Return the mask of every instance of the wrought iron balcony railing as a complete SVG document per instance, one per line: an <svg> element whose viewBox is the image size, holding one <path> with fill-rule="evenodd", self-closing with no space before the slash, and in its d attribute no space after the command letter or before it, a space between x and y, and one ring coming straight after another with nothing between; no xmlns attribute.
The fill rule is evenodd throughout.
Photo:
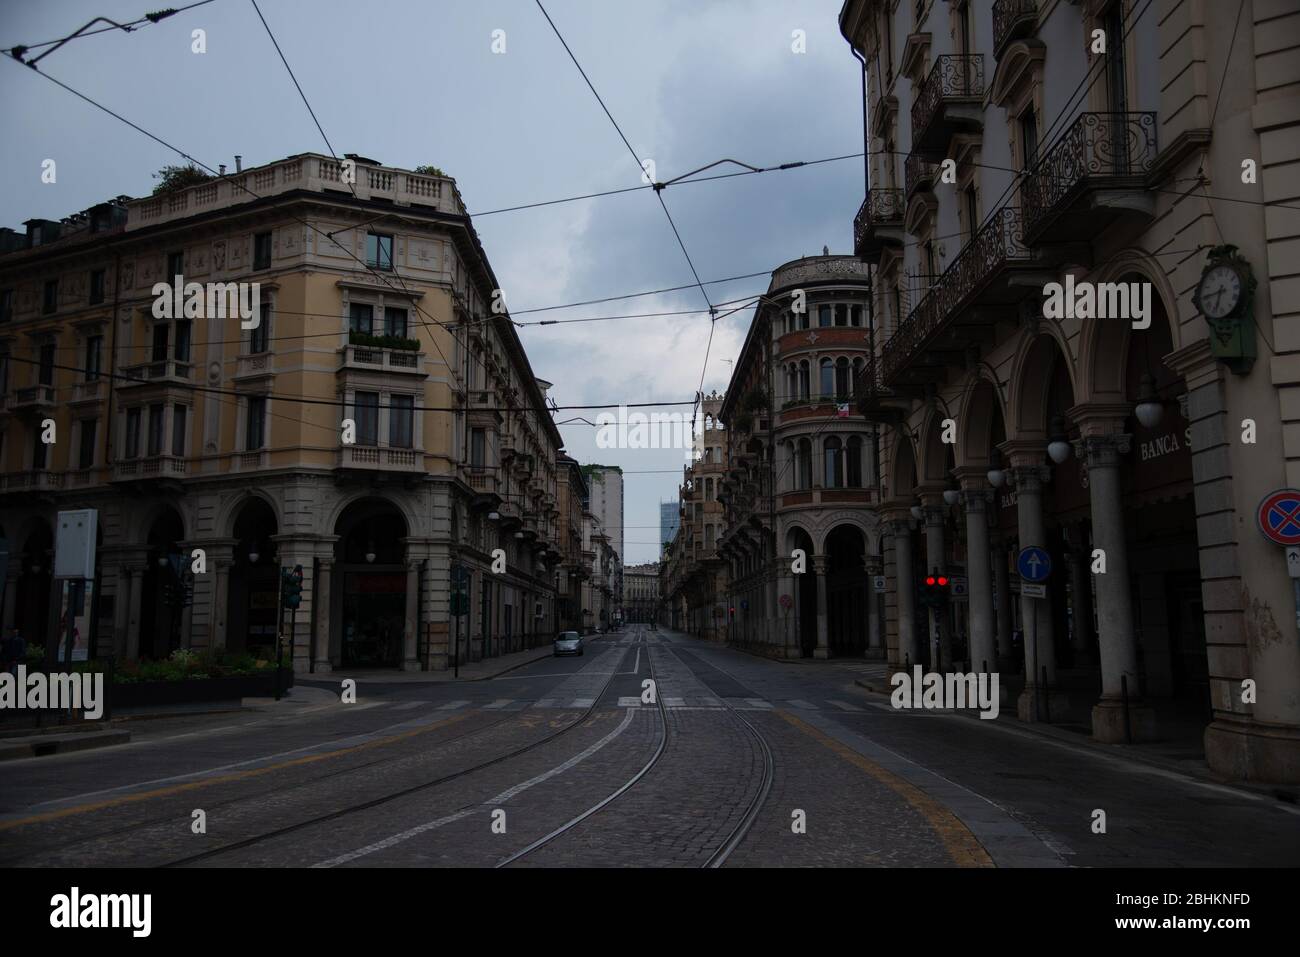
<svg viewBox="0 0 1300 957"><path fill-rule="evenodd" d="M876 188L868 190L865 198L854 220L855 253L862 256L870 242L872 230L876 227L887 225L902 227L905 203L902 189Z"/></svg>
<svg viewBox="0 0 1300 957"><path fill-rule="evenodd" d="M905 163L905 176L906 198L910 199L917 190L931 186L934 181L936 165L919 154L911 153L907 156Z"/></svg>
<svg viewBox="0 0 1300 957"><path fill-rule="evenodd" d="M883 353L883 379L886 383L894 379L956 312L968 305L1000 268L1009 262L1029 260L1029 251L1024 241L1021 211L1015 207L1002 207L963 249L950 267L943 272L885 345Z"/></svg>
<svg viewBox="0 0 1300 957"><path fill-rule="evenodd" d="M1156 114L1152 112L1121 113L1089 112L1081 114L1051 149L1045 153L1026 177L1021 187L1021 206L1024 212L1026 231L1031 235L1049 218L1090 185L1115 185L1113 181L1132 177L1135 185L1149 172L1157 154L1156 139Z"/></svg>
<svg viewBox="0 0 1300 957"><path fill-rule="evenodd" d="M1032 31L1037 21L1037 7L1036 0L995 0L993 13L994 56L999 57L1008 43L1026 35Z"/></svg>
<svg viewBox="0 0 1300 957"><path fill-rule="evenodd" d="M913 147L930 139L930 128L940 113L947 100L975 100L982 97L985 91L983 54L968 54L963 55L942 55L937 58L929 74L918 91L911 112Z"/></svg>

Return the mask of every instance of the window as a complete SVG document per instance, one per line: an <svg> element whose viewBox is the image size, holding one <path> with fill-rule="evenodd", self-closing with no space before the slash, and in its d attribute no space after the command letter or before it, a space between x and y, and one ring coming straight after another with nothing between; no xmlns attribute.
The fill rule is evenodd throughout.
<svg viewBox="0 0 1300 957"><path fill-rule="evenodd" d="M368 266L382 270L391 271L393 267L393 236L385 234L369 233L367 237L366 252Z"/></svg>
<svg viewBox="0 0 1300 957"><path fill-rule="evenodd" d="M798 326L799 330L808 330L810 327L810 316L806 307L803 311L797 314Z"/></svg>
<svg viewBox="0 0 1300 957"><path fill-rule="evenodd" d="M359 303L351 303L350 308L350 331L368 335L373 333L373 305Z"/></svg>
<svg viewBox="0 0 1300 957"><path fill-rule="evenodd" d="M7 322L12 319L15 293L13 289L0 290L0 322Z"/></svg>
<svg viewBox="0 0 1300 957"><path fill-rule="evenodd" d="M48 447L42 439L41 430L38 429L33 432L34 443L33 450L33 470L44 470L47 466L47 461Z"/></svg>
<svg viewBox="0 0 1300 957"><path fill-rule="evenodd" d="M38 384L49 386L54 384L54 373L55 343L45 343L40 348L38 362Z"/></svg>
<svg viewBox="0 0 1300 957"><path fill-rule="evenodd" d="M262 300L259 305L259 324L250 330L249 354L259 354L269 352L269 347L272 317L272 305L270 300Z"/></svg>
<svg viewBox="0 0 1300 957"><path fill-rule="evenodd" d="M165 281L169 283L176 282L182 282L184 262L184 255L183 251L176 251L168 254L167 259L167 271L165 275Z"/></svg>
<svg viewBox="0 0 1300 957"><path fill-rule="evenodd" d="M796 460L798 481L797 488L802 489L809 489L812 485L812 448L810 439L803 438L798 441Z"/></svg>
<svg viewBox="0 0 1300 957"><path fill-rule="evenodd" d="M245 451L259 451L265 445L265 428L266 398L262 396L248 398L247 405L245 440Z"/></svg>
<svg viewBox="0 0 1300 957"><path fill-rule="evenodd" d="M486 439L484 428L473 428L471 432L470 463L473 468L481 468L485 467Z"/></svg>
<svg viewBox="0 0 1300 957"><path fill-rule="evenodd" d="M830 437L824 441L824 488L839 488L843 486L842 450L842 441L837 437Z"/></svg>
<svg viewBox="0 0 1300 957"><path fill-rule="evenodd" d="M85 350L84 369L85 381L92 382L97 380L101 371L103 338L101 335L87 337Z"/></svg>
<svg viewBox="0 0 1300 957"><path fill-rule="evenodd" d="M44 282L42 309L43 313L48 314L55 312L57 308L58 300L58 279L51 279Z"/></svg>
<svg viewBox="0 0 1300 957"><path fill-rule="evenodd" d="M832 360L828 358L823 358L820 362L820 395L823 397L828 397L834 394L834 366Z"/></svg>
<svg viewBox="0 0 1300 957"><path fill-rule="evenodd" d="M863 487L862 454L863 441L861 437L855 435L848 439L845 458L846 466L846 486L854 488Z"/></svg>
<svg viewBox="0 0 1300 957"><path fill-rule="evenodd" d="M164 431L165 406L159 403L150 405L149 412L147 446L147 456L152 457L161 454Z"/></svg>
<svg viewBox="0 0 1300 957"><path fill-rule="evenodd" d="M386 307L384 314L384 335L401 338L407 338L407 324L408 314L406 308Z"/></svg>
<svg viewBox="0 0 1300 957"><path fill-rule="evenodd" d="M799 398L805 400L810 399L810 366L808 360L804 360L800 362L798 374L799 378Z"/></svg>
<svg viewBox="0 0 1300 957"><path fill-rule="evenodd" d="M89 279L89 304L98 304L103 302L105 297L105 269L91 271Z"/></svg>
<svg viewBox="0 0 1300 957"><path fill-rule="evenodd" d="M850 325L854 327L862 327L862 306L858 305L854 305L850 307Z"/></svg>
<svg viewBox="0 0 1300 957"><path fill-rule="evenodd" d="M832 310L830 305L821 305L818 310L819 318L819 327L830 327L832 324Z"/></svg>
<svg viewBox="0 0 1300 957"><path fill-rule="evenodd" d="M848 325L848 312L846 304L836 304L834 307L834 326L841 327Z"/></svg>
<svg viewBox="0 0 1300 957"><path fill-rule="evenodd" d="M255 234L254 240L253 269L258 270L270 269L272 260L272 233L268 231L263 233Z"/></svg>
<svg viewBox="0 0 1300 957"><path fill-rule="evenodd" d="M356 444L363 446L376 446L378 442L378 413L379 397L378 393L368 392L356 392L354 402L354 417L356 425Z"/></svg>
<svg viewBox="0 0 1300 957"><path fill-rule="evenodd" d="M176 333L174 351L174 358L179 362L188 362L190 358L190 349L192 320L185 319L176 321Z"/></svg>
<svg viewBox="0 0 1300 957"><path fill-rule="evenodd" d="M173 422L171 454L176 457L185 458L186 452L187 406L177 403L173 408Z"/></svg>
<svg viewBox="0 0 1300 957"><path fill-rule="evenodd" d="M164 323L157 323L153 328L152 355L152 362L164 362L168 357L169 326Z"/></svg>
<svg viewBox="0 0 1300 957"><path fill-rule="evenodd" d="M850 365L848 359L840 356L835 365L835 395L841 401L847 400L851 391Z"/></svg>
<svg viewBox="0 0 1300 957"><path fill-rule="evenodd" d="M971 183L963 192L965 208L965 215L967 223L968 241L974 237L979 225L977 194L975 184Z"/></svg>
<svg viewBox="0 0 1300 957"><path fill-rule="evenodd" d="M137 407L127 410L126 417L126 431L124 457L131 460L139 456L139 441L141 409Z"/></svg>
<svg viewBox="0 0 1300 957"><path fill-rule="evenodd" d="M1036 115L1031 105L1021 116L1019 120L1022 158L1022 170L1029 170L1035 165L1037 158L1038 135Z"/></svg>
<svg viewBox="0 0 1300 957"><path fill-rule="evenodd" d="M80 421L79 460L79 468L84 470L93 467L94 463L95 444L97 425L97 419L85 419Z"/></svg>
<svg viewBox="0 0 1300 957"><path fill-rule="evenodd" d="M393 448L413 448L413 397L409 395L395 395L390 398L389 419L389 434L388 445Z"/></svg>

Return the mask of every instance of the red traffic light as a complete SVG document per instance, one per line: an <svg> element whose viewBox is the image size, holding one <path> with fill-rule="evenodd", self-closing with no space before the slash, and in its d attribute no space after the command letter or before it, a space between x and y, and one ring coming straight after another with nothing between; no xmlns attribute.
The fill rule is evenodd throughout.
<svg viewBox="0 0 1300 957"><path fill-rule="evenodd" d="M925 581L927 586L933 586L936 584L936 580L934 576L928 576Z"/></svg>
<svg viewBox="0 0 1300 957"><path fill-rule="evenodd" d="M946 587L949 583L949 579L943 575L938 578L938 584L942 587Z"/></svg>

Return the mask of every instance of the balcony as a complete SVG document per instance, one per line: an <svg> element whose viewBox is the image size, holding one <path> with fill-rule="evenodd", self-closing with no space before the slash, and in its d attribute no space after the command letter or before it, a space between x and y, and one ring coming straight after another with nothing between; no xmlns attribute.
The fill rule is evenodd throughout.
<svg viewBox="0 0 1300 957"><path fill-rule="evenodd" d="M19 412L30 411L38 412L52 410L55 405L55 387L48 385L38 385L16 389L8 406L11 411Z"/></svg>
<svg viewBox="0 0 1300 957"><path fill-rule="evenodd" d="M864 260L876 258L886 244L901 246L903 241L904 196L901 189L876 188L868 191L854 221L855 254Z"/></svg>
<svg viewBox="0 0 1300 957"><path fill-rule="evenodd" d="M54 491L63 487L63 474L43 469L33 469L25 471L0 474L0 488L9 493L24 492L43 492Z"/></svg>
<svg viewBox="0 0 1300 957"><path fill-rule="evenodd" d="M272 353L243 354L237 357L237 366L234 378L236 380L256 379L271 376L275 370Z"/></svg>
<svg viewBox="0 0 1300 957"><path fill-rule="evenodd" d="M983 54L964 55L943 55L938 57L929 75L916 93L911 115L913 152L930 154L943 153L952 135L958 131L979 129L982 124L982 99L985 91Z"/></svg>
<svg viewBox="0 0 1300 957"><path fill-rule="evenodd" d="M167 478L176 478L184 476L187 471L187 463L184 457L160 454L141 458L118 461L113 465L113 481L143 481Z"/></svg>
<svg viewBox="0 0 1300 957"><path fill-rule="evenodd" d="M77 382L72 385L71 390L70 404L88 403L102 400L106 392L105 379L99 378L94 380Z"/></svg>
<svg viewBox="0 0 1300 957"><path fill-rule="evenodd" d="M1021 185L1021 207L1024 214L1025 238L1029 243L1063 241L1095 235L1122 218L1144 223L1154 215L1154 197L1143 187L1157 155L1155 112L1122 113L1087 113L1082 114L1039 161Z"/></svg>
<svg viewBox="0 0 1300 957"><path fill-rule="evenodd" d="M1033 34L1037 24L1037 0L995 0L993 7L994 56L999 59L1007 45L1016 40Z"/></svg>
<svg viewBox="0 0 1300 957"><path fill-rule="evenodd" d="M337 450L336 469L407 473L423 471L422 452L414 449L377 446L346 445Z"/></svg>
<svg viewBox="0 0 1300 957"><path fill-rule="evenodd" d="M417 375L423 377L427 375L424 365L424 353L417 351L350 344L343 348L343 368L386 373L400 373Z"/></svg>
<svg viewBox="0 0 1300 957"><path fill-rule="evenodd" d="M942 367L927 371L916 368L919 358L973 306L1002 307L1015 303L1028 294L1032 285L1017 283L1016 273L1032 270L1034 265L1023 237L1021 210L1015 207L1002 207L962 250L950 267L939 277L885 345L883 352L882 382L891 386L898 385L906 369L910 380L935 382L942 379ZM976 322L986 322L986 318L976 315ZM961 352L955 344L948 351Z"/></svg>
<svg viewBox="0 0 1300 957"><path fill-rule="evenodd" d="M133 381L123 382L122 388L131 388L146 384L176 382L189 384L192 378L193 366L191 362L172 359L166 359L122 367L122 377Z"/></svg>
<svg viewBox="0 0 1300 957"><path fill-rule="evenodd" d="M905 200L909 201L917 191L931 189L935 180L937 165L919 154L911 152L907 157L905 163Z"/></svg>

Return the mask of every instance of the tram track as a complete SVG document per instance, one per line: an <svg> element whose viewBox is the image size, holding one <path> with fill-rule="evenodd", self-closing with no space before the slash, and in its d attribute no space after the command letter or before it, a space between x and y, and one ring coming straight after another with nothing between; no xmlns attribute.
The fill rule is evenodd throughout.
<svg viewBox="0 0 1300 957"><path fill-rule="evenodd" d="M619 787L596 803L547 834L497 863L496 868L507 867L552 844L612 804L646 778L659 763L666 750L670 736L670 724L648 640L646 641L648 666L651 678L655 683L655 699L662 732L658 746L650 758ZM763 770L759 784L740 819L718 846L700 866L704 868L720 868L744 839L755 822L771 788L774 774L774 761L770 747L759 729L738 710L719 697L723 706L757 744L763 761ZM678 662L686 663L671 649L670 643L662 637L659 642Z"/></svg>

